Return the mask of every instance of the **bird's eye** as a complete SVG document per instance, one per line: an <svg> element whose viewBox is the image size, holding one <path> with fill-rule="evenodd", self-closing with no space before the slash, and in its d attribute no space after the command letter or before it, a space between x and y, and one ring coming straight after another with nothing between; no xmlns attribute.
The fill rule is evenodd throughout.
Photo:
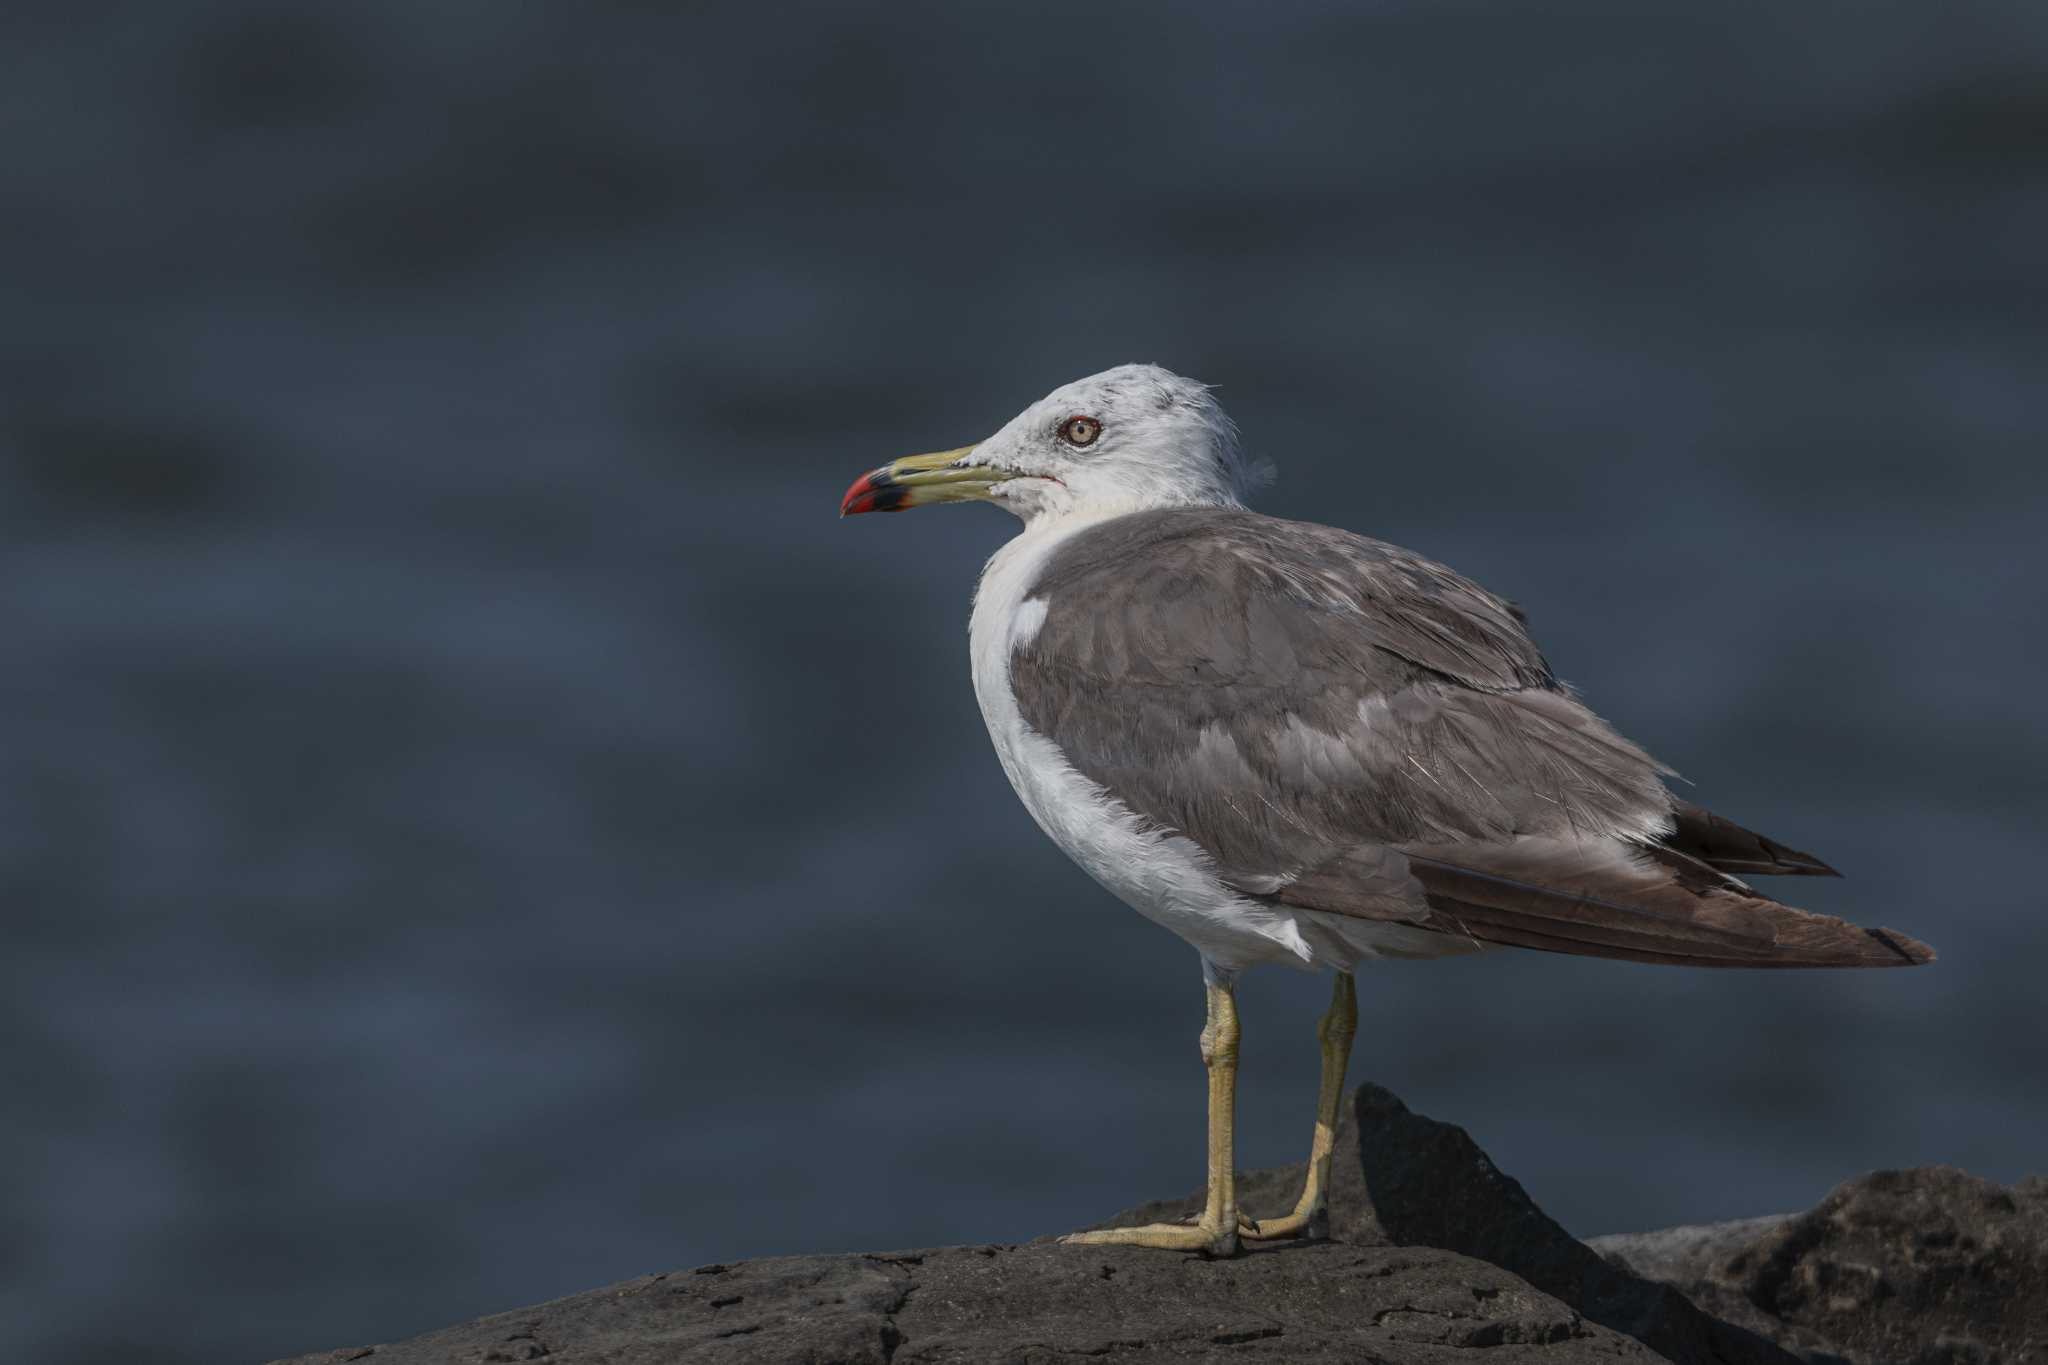
<svg viewBox="0 0 2048 1365"><path fill-rule="evenodd" d="M1085 447L1092 444L1101 433L1101 423L1094 418L1083 416L1076 416L1067 420L1063 425L1060 433L1063 439L1070 444L1079 447Z"/></svg>

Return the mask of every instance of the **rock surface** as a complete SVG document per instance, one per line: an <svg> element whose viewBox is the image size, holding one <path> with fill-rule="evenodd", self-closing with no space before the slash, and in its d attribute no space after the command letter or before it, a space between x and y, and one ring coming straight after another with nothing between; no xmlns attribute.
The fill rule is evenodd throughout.
<svg viewBox="0 0 2048 1365"><path fill-rule="evenodd" d="M1638 1272L1674 1283L1704 1310L1764 1334L1809 1357L1846 1359L1859 1365L1953 1365L2048 1361L2048 1179L2032 1177L2009 1189L1948 1166L1881 1172L1841 1185L1806 1214L1599 1239L1591 1245Z"/></svg>
<svg viewBox="0 0 2048 1365"><path fill-rule="evenodd" d="M1595 1324L1505 1272L1438 1252L1359 1248L1337 1243L1260 1252L1227 1263L1120 1248L1081 1249L1036 1243L880 1255L775 1258L651 1277L372 1350L301 1357L295 1365L361 1360L377 1365L408 1365L537 1360L613 1365L684 1361L728 1365L1043 1362L1105 1356L1136 1362L1247 1360L1448 1362L1479 1346L1498 1362L1656 1360L1643 1345Z"/></svg>
<svg viewBox="0 0 2048 1365"><path fill-rule="evenodd" d="M2006 1190L1946 1168L1877 1174L1841 1187L1810 1213L1579 1243L1549 1218L1458 1129L1409 1113L1391 1093L1367 1084L1352 1097L1333 1168L1332 1242L1256 1247L1231 1262L1121 1247L1070 1248L1051 1242L859 1255L782 1257L655 1275L388 1345L315 1353L279 1365L407 1365L544 1360L554 1365L652 1365L656 1362L1045 1362L1102 1355L1135 1362L1221 1360L1447 1362L1484 1347L1494 1363L1673 1360L1689 1365L1786 1365L1796 1357L1870 1365L1993 1365L2042 1359L2048 1336L2048 1180ZM1299 1166L1241 1176L1243 1201L1254 1215L1290 1207L1302 1177ZM1182 1216L1199 1204L1194 1195L1130 1210L1112 1223Z"/></svg>

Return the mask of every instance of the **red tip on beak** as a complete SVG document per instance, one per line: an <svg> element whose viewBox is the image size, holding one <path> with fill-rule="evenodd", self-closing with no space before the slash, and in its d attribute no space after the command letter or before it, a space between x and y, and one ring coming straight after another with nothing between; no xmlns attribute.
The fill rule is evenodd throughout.
<svg viewBox="0 0 2048 1365"><path fill-rule="evenodd" d="M841 517L875 511L896 511L904 508L910 490L896 483L886 467L869 472L855 480L843 497L840 510Z"/></svg>

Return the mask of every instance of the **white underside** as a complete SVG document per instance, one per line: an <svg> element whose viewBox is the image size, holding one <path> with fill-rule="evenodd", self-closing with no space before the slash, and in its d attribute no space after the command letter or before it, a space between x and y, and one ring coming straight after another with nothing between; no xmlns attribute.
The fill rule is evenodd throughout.
<svg viewBox="0 0 2048 1365"><path fill-rule="evenodd" d="M987 562L977 591L970 629L972 672L977 697L1000 761L1023 804L1046 834L1095 880L1138 912L1188 941L1216 969L1230 973L1264 960L1350 971L1359 960L1381 957L1434 957L1478 946L1401 924L1268 905L1245 898L1222 883L1205 851L1186 837L1153 826L1076 770L1053 742L1028 727L1017 705L1010 684L1010 659L1016 644L1031 639L1044 620L1046 605L1030 595L1051 553L1068 537L1127 508L1097 508L1037 517Z"/></svg>

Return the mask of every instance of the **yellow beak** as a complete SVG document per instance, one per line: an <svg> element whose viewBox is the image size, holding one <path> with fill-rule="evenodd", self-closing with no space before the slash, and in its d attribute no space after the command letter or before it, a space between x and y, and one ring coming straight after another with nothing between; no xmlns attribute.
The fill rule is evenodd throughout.
<svg viewBox="0 0 2048 1365"><path fill-rule="evenodd" d="M940 452L905 457L859 477L842 497L841 516L877 511L896 511L936 503L987 499L994 485L1017 476L1011 471L964 463L977 447L971 446Z"/></svg>

